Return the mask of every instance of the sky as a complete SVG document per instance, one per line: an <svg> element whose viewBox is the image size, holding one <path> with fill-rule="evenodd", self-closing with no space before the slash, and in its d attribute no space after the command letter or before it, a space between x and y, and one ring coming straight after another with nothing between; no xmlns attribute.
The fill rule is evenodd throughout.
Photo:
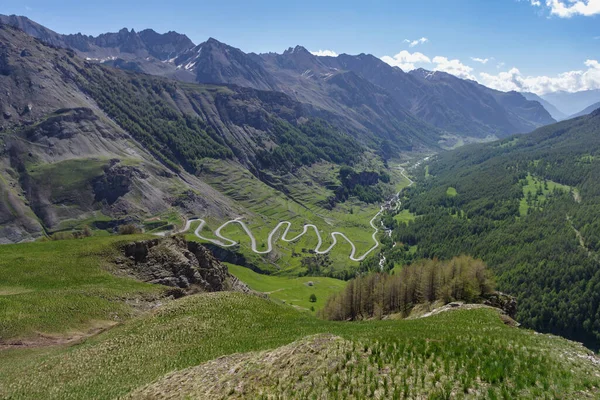
<svg viewBox="0 0 600 400"><path fill-rule="evenodd" d="M212 37L247 52L281 52L296 45L302 45L316 54L351 54L370 53L395 66L408 70L420 67L448 72L502 90L531 91L540 94L559 90L574 91L600 88L600 0L374 0L368 1L340 0L300 1L260 0L247 1L161 0L132 1L122 0L0 0L0 13L23 15L59 33L81 33L95 35L128 27L138 31L147 28L162 32L173 30L188 35L196 44Z"/></svg>

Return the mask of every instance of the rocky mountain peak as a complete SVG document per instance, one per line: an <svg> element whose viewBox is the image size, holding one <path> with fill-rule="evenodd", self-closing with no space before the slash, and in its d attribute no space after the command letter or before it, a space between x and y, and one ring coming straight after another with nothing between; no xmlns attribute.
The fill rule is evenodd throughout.
<svg viewBox="0 0 600 400"><path fill-rule="evenodd" d="M293 47L291 47L284 51L283 55L298 54L307 54L312 55L306 48L300 45L298 45L292 48Z"/></svg>
<svg viewBox="0 0 600 400"><path fill-rule="evenodd" d="M324 65L319 58L308 51L305 47L299 45L297 46L288 48L282 55L276 56L278 65L283 68L288 69L295 70L299 72L304 73L311 70L314 73L323 73L327 72L329 68Z"/></svg>
<svg viewBox="0 0 600 400"><path fill-rule="evenodd" d="M205 43L204 41L204 44L209 45L220 47L229 47L229 46L212 37L209 37Z"/></svg>
<svg viewBox="0 0 600 400"><path fill-rule="evenodd" d="M150 54L158 59L163 61L174 58L184 52L194 47L194 43L185 35L172 31L162 34L158 33L151 29L147 29L138 33L139 37L141 38Z"/></svg>
<svg viewBox="0 0 600 400"><path fill-rule="evenodd" d="M62 39L61 35L23 16L11 15L9 16L0 14L0 24L6 24L18 28L26 33L54 46L61 47L65 47L64 41Z"/></svg>
<svg viewBox="0 0 600 400"><path fill-rule="evenodd" d="M437 74L440 77L444 75L445 73L438 71L431 71L423 68L420 68L407 72L411 75L422 79L426 79L430 80L436 77Z"/></svg>

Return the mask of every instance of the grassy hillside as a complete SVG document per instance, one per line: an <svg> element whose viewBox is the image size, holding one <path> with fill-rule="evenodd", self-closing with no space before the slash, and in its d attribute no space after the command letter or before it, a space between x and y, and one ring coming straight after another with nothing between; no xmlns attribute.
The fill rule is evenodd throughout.
<svg viewBox="0 0 600 400"><path fill-rule="evenodd" d="M4 245L0 247L0 340L5 341L15 338L33 338L39 335L58 335L75 332L84 332L91 328L111 325L136 315L131 305L140 300L157 298L164 289L156 285L145 284L127 277L117 277L105 270L108 265L107 259L116 255L116 245L131 238L116 237L94 238L13 245Z"/></svg>
<svg viewBox="0 0 600 400"><path fill-rule="evenodd" d="M301 383L302 365L291 360L279 374L288 372L277 382L260 373L265 380L257 382L258 388L248 393L276 393L281 390L301 390L301 399L330 395L337 390L360 399L373 393L391 393L399 389L399 396L423 396L444 391L460 397L479 398L539 398L545 395L556 398L592 398L599 387L598 368L582 347L558 338L531 333L504 325L495 311L486 309L449 312L425 319L405 321L375 321L360 323L325 322L286 306L253 296L229 293L214 293L183 298L71 348L2 351L3 362L0 366L0 396L17 399L26 398L71 399L85 398L110 399L152 382L169 372L198 365L224 355L273 349L314 334L325 333L339 336L346 341L341 347L343 356L334 358L328 373L304 376L312 382L308 388ZM336 352L335 346L327 347L314 355L317 359ZM188 387L178 396L201 395ZM227 394L242 395L223 383ZM243 371L239 369L236 375L244 377ZM241 362L240 368L251 367Z"/></svg>

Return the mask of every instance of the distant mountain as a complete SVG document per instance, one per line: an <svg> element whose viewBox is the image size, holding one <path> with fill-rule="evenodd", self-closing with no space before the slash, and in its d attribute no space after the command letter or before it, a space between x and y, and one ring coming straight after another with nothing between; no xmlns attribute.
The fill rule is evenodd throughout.
<svg viewBox="0 0 600 400"><path fill-rule="evenodd" d="M322 57L324 63L333 68L351 70L373 83L383 88L392 95L397 102L421 119L441 129L464 136L479 137L494 135L501 137L511 134L529 132L540 126L555 122L552 118L539 104L530 102L517 93L503 94L485 87L473 81L464 80L443 72L434 72L420 69L405 73L400 68L392 67L381 60L371 55L361 54L357 56L343 54L337 57Z"/></svg>
<svg viewBox="0 0 600 400"><path fill-rule="evenodd" d="M575 92L573 93L561 91L540 96L545 100L555 105L559 110L567 115L572 115L581 111L593 104L600 102L600 89L590 90Z"/></svg>
<svg viewBox="0 0 600 400"><path fill-rule="evenodd" d="M362 136L368 138L378 137L384 140L389 151L398 146L404 150L411 149L420 142L435 147L442 133L434 127L416 118L385 89L370 82L353 71L328 66L321 57L315 56L302 46L287 49L283 54L272 53L257 55L248 55L261 64L275 79L278 90L283 91L301 102L312 104L352 122L355 130Z"/></svg>
<svg viewBox="0 0 600 400"><path fill-rule="evenodd" d="M540 103L550 114L556 121L561 121L567 119L569 116L562 112L555 106L551 103L545 100L536 94L529 92L522 92L521 94L528 100L532 101L536 101Z"/></svg>
<svg viewBox="0 0 600 400"><path fill-rule="evenodd" d="M194 75L194 81L202 83L220 84L224 83L264 90L276 90L276 85L274 79L262 66L242 51L238 49L220 42L210 37L209 40L183 52L171 61L177 69L186 71Z"/></svg>
<svg viewBox="0 0 600 400"><path fill-rule="evenodd" d="M102 34L96 37L80 34L61 35L34 22L26 17L13 15L9 16L0 15L0 23L6 24L17 27L32 36L54 46L73 49L80 56L88 60L103 63L120 68L135 71L139 71L155 75L166 76L185 81L195 81L194 76L178 69L176 65L167 61L175 58L184 52L194 47L194 43L186 36L175 32L169 32L161 34L149 29L138 32L124 28L118 32Z"/></svg>
<svg viewBox="0 0 600 400"><path fill-rule="evenodd" d="M525 133L530 132L535 129L556 122L551 116L546 109L537 102L528 100L521 94L515 91L504 92L491 89L477 83L473 83L481 90L491 95L507 112L507 116L511 125L517 129L516 133Z"/></svg>
<svg viewBox="0 0 600 400"><path fill-rule="evenodd" d="M479 135L494 134L499 137L503 137L516 133L527 133L539 127L556 122L539 103L529 101L517 92L501 92L486 87L474 81L461 79L445 72L420 70L415 70L410 73L419 79L425 84L430 86L430 90L437 94L436 98L443 102L446 110L453 111L454 115L445 115L449 122L454 120L456 125L455 132L459 132L468 129L475 133L480 131ZM427 111L431 110L427 98L420 100L419 104Z"/></svg>
<svg viewBox="0 0 600 400"><path fill-rule="evenodd" d="M568 118L574 118L590 114L599 109L600 109L600 102L598 102L575 114L574 114Z"/></svg>

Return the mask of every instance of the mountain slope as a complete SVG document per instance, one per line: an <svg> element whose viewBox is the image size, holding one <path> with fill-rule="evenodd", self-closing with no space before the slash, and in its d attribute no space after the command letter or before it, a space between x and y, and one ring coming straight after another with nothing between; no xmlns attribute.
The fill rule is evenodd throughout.
<svg viewBox="0 0 600 400"><path fill-rule="evenodd" d="M534 93L528 92L522 92L521 94L528 100L532 101L536 101L541 104L556 121L561 121L568 118L568 115L562 112L555 106Z"/></svg>
<svg viewBox="0 0 600 400"><path fill-rule="evenodd" d="M99 66L89 64L90 70L86 70L86 63L67 51L42 45L30 36L11 28L0 26L0 36L4 45L0 50L3 117L0 135L0 188L3 192L0 219L0 241L19 241L42 235L46 230L56 231L89 221L106 221L109 225L167 211L184 195L189 199L182 208L194 213L213 212L217 215L232 211L231 202L210 187L184 171L174 174L120 126L114 123L82 87L86 79L86 71L109 71ZM115 82L115 88L124 88L121 83ZM203 193L201 201L197 193Z"/></svg>
<svg viewBox="0 0 600 400"><path fill-rule="evenodd" d="M333 68L324 64L319 57L313 55L300 45L287 50L282 54L265 54L252 57L263 62L265 67L275 78L280 89L302 102L312 104L353 121L357 131L361 132L361 135L378 136L389 142L393 146L397 144L405 150L420 146L419 141L434 147L442 132L412 116L382 88L371 83L352 71Z"/></svg>
<svg viewBox="0 0 600 400"><path fill-rule="evenodd" d="M323 111L329 121L339 126L339 121L343 121L352 134L373 146L381 146L382 140L387 140L395 150L409 150L426 146L435 147L441 133L436 129L416 119L405 111L384 91L354 74L343 71L333 71L300 45L281 54L270 54L259 56L246 53L213 39L211 39L186 53L174 61L177 66L188 70L196 76L196 81L217 84L232 84L259 89L276 90L285 93L298 101Z"/></svg>
<svg viewBox="0 0 600 400"><path fill-rule="evenodd" d="M5 45L0 50L0 86L2 93L3 116L0 138L0 189L2 193L0 221L2 241L18 241L87 223L108 227L166 213L174 207L183 214L211 216L217 220L244 214L240 206L199 179L198 175L208 161L214 160L235 165L236 170L247 171L269 185L280 176L316 162L352 163L362 157L365 148L343 132L317 117L327 117L327 113L298 103L281 93L259 91L247 88L184 84L146 75L133 74L82 60L69 51L42 45L35 39L13 28L0 25L0 38Z"/></svg>
<svg viewBox="0 0 600 400"><path fill-rule="evenodd" d="M567 115L572 115L586 108L591 105L600 101L600 89L590 90L571 93L562 91L546 94L541 96L542 98L555 105L559 110Z"/></svg>
<svg viewBox="0 0 600 400"><path fill-rule="evenodd" d="M496 272L500 290L518 296L519 308L517 318L526 325L537 330L559 334L597 346L600 330L596 317L600 309L598 261L600 257L600 228L597 215L600 211L600 188L597 177L600 173L600 110L589 115L545 127L525 136L509 138L501 142L467 148L439 155L427 168L429 178L423 174L405 202L408 212L419 216L411 225L399 224L394 237L397 242L406 244L402 251L395 249L387 258L393 260L412 259L410 245L416 257L438 257L444 259L467 253L483 259Z"/></svg>
<svg viewBox="0 0 600 400"><path fill-rule="evenodd" d="M491 89L477 84L480 89L491 94L500 105L504 107L507 112L508 118L511 124L516 130L514 133L526 133L530 132L536 128L556 122L544 108L539 103L527 100L524 96L519 93L514 91L508 92L503 92Z"/></svg>
<svg viewBox="0 0 600 400"><path fill-rule="evenodd" d="M305 66L314 64L317 58L304 49L297 51L302 56L293 58L292 49L281 56L283 64L272 70L258 57L246 54L240 50L211 38L207 41L196 46L184 36L171 32L161 35L148 29L139 33L123 29L117 33L102 34L96 38L79 34L71 35L42 34L39 38L51 37L55 45L74 49L81 57L123 69L174 78L182 81L215 84L231 84L263 90L284 92L300 101L322 110L321 115L341 128L350 130L354 136L362 138L372 146L389 148L394 151L437 146L440 134L436 129L412 117L390 99L388 94L366 82L358 83L359 77L338 80L329 85L325 79L303 91L304 81L301 58L305 58ZM39 26L26 18L10 16L5 18L6 23L21 26ZM369 98L368 102L356 103L361 97ZM35 36L41 30L30 28L30 32ZM347 89L355 93L344 93ZM382 146L384 139L388 145Z"/></svg>
<svg viewBox="0 0 600 400"><path fill-rule="evenodd" d="M11 16L0 14L0 23L12 26L17 28L32 36L37 38L53 46L60 47L67 47L67 45L63 38L63 36L23 16L9 15Z"/></svg>
<svg viewBox="0 0 600 400"><path fill-rule="evenodd" d="M15 350L8 354L10 362L0 364L0 396L11 398L86 398L105 399L120 398L131 393L131 398L252 398L269 395L291 398L329 398L341 393L347 398L385 398L394 396L451 397L451 393L469 393L474 398L506 397L511 398L539 398L550 392L557 397L570 399L593 398L598 395L597 358L579 344L504 325L496 310L488 309L444 312L431 317L407 321L372 321L361 323L338 323L319 320L292 308L250 295L221 292L187 297L174 301L74 347L60 347L42 352ZM59 379L67 374L71 379Z"/></svg>
<svg viewBox="0 0 600 400"><path fill-rule="evenodd" d="M240 50L210 38L209 40L181 54L173 61L177 68L182 68L194 74L196 82L202 83L221 84L226 83L263 90L274 90L276 86L271 76L257 63Z"/></svg>
<svg viewBox="0 0 600 400"><path fill-rule="evenodd" d="M16 27L37 38L53 46L72 49L81 57L91 61L103 63L125 69L162 76L169 76L185 81L194 81L194 77L186 71L178 69L173 63L166 62L193 47L193 43L187 36L174 32L160 34L150 29L138 32L124 28L118 32L102 34L96 37L80 34L82 33L65 35L59 34L36 23L26 17L13 15L7 16L0 14L0 22L9 25Z"/></svg>
<svg viewBox="0 0 600 400"><path fill-rule="evenodd" d="M596 110L600 108L600 102L593 104L585 109L571 116L570 118L576 118L582 116L588 115L592 113Z"/></svg>

